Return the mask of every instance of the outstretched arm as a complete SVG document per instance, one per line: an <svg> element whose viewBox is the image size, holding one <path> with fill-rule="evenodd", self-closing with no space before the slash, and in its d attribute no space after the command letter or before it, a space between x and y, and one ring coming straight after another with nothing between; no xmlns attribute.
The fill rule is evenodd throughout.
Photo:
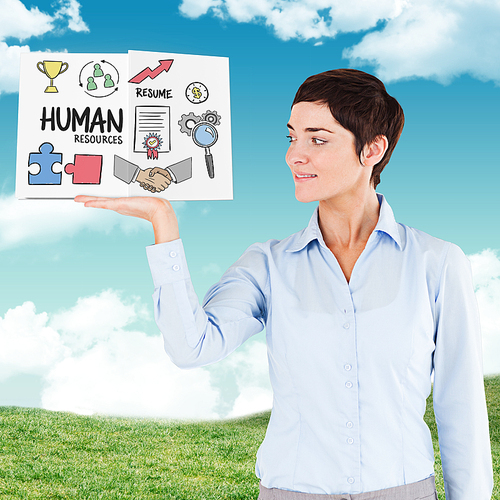
<svg viewBox="0 0 500 500"><path fill-rule="evenodd" d="M88 207L109 209L125 215L138 217L152 222L155 234L155 244L146 248L155 286L153 297L156 322L164 337L165 350L175 364L185 368L199 366L215 362L226 356L250 337L263 329L266 313L265 292L267 288L268 274L267 258L260 244L255 244L225 273L220 282L211 288L201 307L192 285L178 229L177 219L169 202L163 199L150 197L111 198L76 196L75 201L84 203Z"/></svg>

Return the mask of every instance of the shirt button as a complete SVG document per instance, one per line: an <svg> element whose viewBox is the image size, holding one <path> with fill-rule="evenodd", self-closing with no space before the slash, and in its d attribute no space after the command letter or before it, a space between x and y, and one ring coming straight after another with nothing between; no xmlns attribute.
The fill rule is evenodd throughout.
<svg viewBox="0 0 500 500"><path fill-rule="evenodd" d="M352 382L348 381L345 383L345 387L348 388L352 388L353 385Z"/></svg>
<svg viewBox="0 0 500 500"><path fill-rule="evenodd" d="M172 268L174 271L178 271L180 270L180 266L176 264L177 265L172 266Z"/></svg>
<svg viewBox="0 0 500 500"><path fill-rule="evenodd" d="M346 423L346 427L348 428L352 428L353 426L353 422L349 421Z"/></svg>
<svg viewBox="0 0 500 500"><path fill-rule="evenodd" d="M345 323L343 326L344 329L349 329L350 325L349 323Z"/></svg>
<svg viewBox="0 0 500 500"><path fill-rule="evenodd" d="M354 439L352 438L348 438L347 441L348 444L351 445L354 443Z"/></svg>
<svg viewBox="0 0 500 500"><path fill-rule="evenodd" d="M177 254L175 251L171 251L169 255L170 255L170 257L174 258L178 255Z"/></svg>
<svg viewBox="0 0 500 500"><path fill-rule="evenodd" d="M346 364L345 363L344 368L346 371L350 371L352 367L350 364Z"/></svg>
<svg viewBox="0 0 500 500"><path fill-rule="evenodd" d="M349 484L353 484L355 481L356 480L352 477L349 477L347 480L347 481Z"/></svg>

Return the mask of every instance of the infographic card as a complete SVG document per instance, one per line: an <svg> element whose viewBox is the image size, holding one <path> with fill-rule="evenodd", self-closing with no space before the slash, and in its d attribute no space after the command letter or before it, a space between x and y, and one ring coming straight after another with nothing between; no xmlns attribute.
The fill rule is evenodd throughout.
<svg viewBox="0 0 500 500"><path fill-rule="evenodd" d="M229 73L228 58L136 51L126 54L81 54L59 53L44 54L28 53L21 55L21 67L16 179L16 197L21 198L72 198L79 194L102 196L159 196L172 200L201 200L232 199L232 177Z"/></svg>

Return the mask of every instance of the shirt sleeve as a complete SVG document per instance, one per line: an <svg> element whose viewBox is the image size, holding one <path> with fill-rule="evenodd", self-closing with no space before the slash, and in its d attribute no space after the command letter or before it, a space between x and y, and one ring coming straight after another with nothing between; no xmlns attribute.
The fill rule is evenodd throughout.
<svg viewBox="0 0 500 500"><path fill-rule="evenodd" d="M450 244L443 266L438 293L436 299L436 339L434 357L434 388L433 393L434 409L437 425L446 496L446 500L490 500L493 486L493 477L489 429L484 387L480 324L477 304L474 292L470 262L458 246Z"/></svg>
<svg viewBox="0 0 500 500"><path fill-rule="evenodd" d="M266 308L265 290L267 286L268 277L266 256L260 244L252 245L242 256L222 277L220 281L209 289L201 306L192 285L183 248L182 241L178 240L147 247L147 254L155 288L153 296L155 317L156 322L164 338L165 350L173 362L179 367L188 368L206 365L220 360L232 352L251 336L261 331L264 327Z"/></svg>
<svg viewBox="0 0 500 500"><path fill-rule="evenodd" d="M115 155L114 170L114 176L127 183L135 182L140 171L139 167Z"/></svg>

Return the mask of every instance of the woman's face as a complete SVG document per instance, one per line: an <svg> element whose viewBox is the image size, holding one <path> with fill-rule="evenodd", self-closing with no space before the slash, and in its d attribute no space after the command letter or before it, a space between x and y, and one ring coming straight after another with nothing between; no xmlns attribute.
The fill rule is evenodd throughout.
<svg viewBox="0 0 500 500"><path fill-rule="evenodd" d="M298 201L305 202L329 200L340 196L354 194L360 189L365 190L372 170L362 166L356 153L354 135L337 122L326 105L315 102L299 102L292 107L290 120L288 124L290 143L286 156L286 161L292 172L295 184L295 194Z"/></svg>

